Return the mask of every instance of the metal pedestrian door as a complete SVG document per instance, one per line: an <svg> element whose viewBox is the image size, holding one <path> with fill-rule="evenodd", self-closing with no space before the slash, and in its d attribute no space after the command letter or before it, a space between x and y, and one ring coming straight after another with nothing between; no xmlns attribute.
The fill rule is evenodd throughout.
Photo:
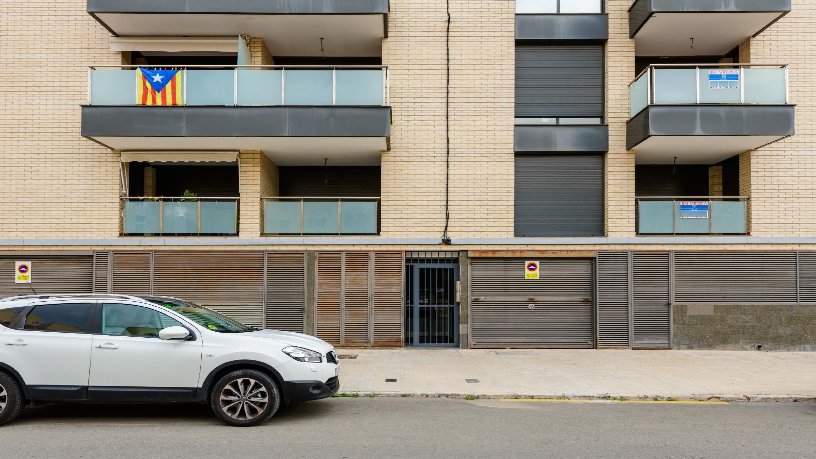
<svg viewBox="0 0 816 459"><path fill-rule="evenodd" d="M459 343L459 307L456 291L457 282L459 278L459 266L455 259L432 262L424 262L417 260L410 260L406 263L405 324L405 342L406 346L427 347L457 347Z"/></svg>

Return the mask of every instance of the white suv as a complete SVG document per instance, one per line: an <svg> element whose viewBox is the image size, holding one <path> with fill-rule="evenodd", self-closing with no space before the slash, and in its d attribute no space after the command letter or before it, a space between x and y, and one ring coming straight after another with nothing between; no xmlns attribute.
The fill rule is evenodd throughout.
<svg viewBox="0 0 816 459"><path fill-rule="evenodd" d="M209 403L215 414L230 426L256 426L275 414L280 404L325 398L335 394L339 387L337 354L329 343L304 334L251 328L206 308L174 298L107 295L41 295L0 299L0 426L17 417L26 403L46 401L142 402L188 402Z"/></svg>

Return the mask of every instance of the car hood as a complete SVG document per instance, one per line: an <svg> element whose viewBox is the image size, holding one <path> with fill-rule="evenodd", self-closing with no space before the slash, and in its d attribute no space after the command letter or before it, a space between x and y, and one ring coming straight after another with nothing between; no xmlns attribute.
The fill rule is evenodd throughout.
<svg viewBox="0 0 816 459"><path fill-rule="evenodd" d="M329 351L333 350L333 346L324 341L312 336L300 333L272 330L260 330L245 334L244 336L271 339L285 343L289 345L301 347L317 351L325 355Z"/></svg>

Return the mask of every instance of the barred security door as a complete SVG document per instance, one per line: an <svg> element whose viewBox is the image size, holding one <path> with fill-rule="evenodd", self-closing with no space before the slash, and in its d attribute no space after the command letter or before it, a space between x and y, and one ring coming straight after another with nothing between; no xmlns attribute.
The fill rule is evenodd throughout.
<svg viewBox="0 0 816 459"><path fill-rule="evenodd" d="M406 345L421 347L455 347L459 345L458 321L458 302L456 296L456 283L459 278L459 263L445 261L440 263L407 263L406 268L406 312L405 329Z"/></svg>

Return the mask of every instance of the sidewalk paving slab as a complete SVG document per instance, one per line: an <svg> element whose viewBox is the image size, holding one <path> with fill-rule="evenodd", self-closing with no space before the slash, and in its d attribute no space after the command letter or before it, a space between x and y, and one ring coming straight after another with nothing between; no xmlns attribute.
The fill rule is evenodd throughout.
<svg viewBox="0 0 816 459"><path fill-rule="evenodd" d="M401 396L502 397L547 397L703 400L816 400L816 353L800 352L696 351L568 350L510 350L410 349L339 349L337 354L357 356L353 359L341 359L341 393ZM476 379L477 383L468 383L467 379Z"/></svg>

